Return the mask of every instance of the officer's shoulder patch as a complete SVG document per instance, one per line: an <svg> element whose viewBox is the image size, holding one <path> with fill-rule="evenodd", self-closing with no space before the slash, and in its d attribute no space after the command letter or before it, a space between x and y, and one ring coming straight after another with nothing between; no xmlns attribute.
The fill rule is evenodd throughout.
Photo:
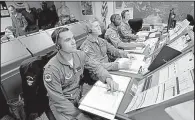
<svg viewBox="0 0 195 120"><path fill-rule="evenodd" d="M121 26L121 30L125 30L125 27L123 26Z"/></svg>
<svg viewBox="0 0 195 120"><path fill-rule="evenodd" d="M44 80L47 82L51 82L52 80L52 75L49 73L45 73L44 76Z"/></svg>
<svg viewBox="0 0 195 120"><path fill-rule="evenodd" d="M109 28L107 29L105 34L109 34L112 33L111 29Z"/></svg>
<svg viewBox="0 0 195 120"><path fill-rule="evenodd" d="M88 46L85 46L84 48L84 52L86 52L87 53L89 49Z"/></svg>
<svg viewBox="0 0 195 120"><path fill-rule="evenodd" d="M113 33L109 36L112 38L116 38L117 36L117 35Z"/></svg>

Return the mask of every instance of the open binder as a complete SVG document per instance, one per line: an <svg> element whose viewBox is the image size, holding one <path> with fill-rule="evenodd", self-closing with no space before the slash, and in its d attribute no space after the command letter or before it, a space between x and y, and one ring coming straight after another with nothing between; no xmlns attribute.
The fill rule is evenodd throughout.
<svg viewBox="0 0 195 120"><path fill-rule="evenodd" d="M108 119L114 119L125 92L130 82L131 78L122 76L112 75L113 80L119 84L119 90L115 92L112 93L107 90L109 90L108 86L100 81L97 81L95 84L87 94L82 100L80 103L79 108L80 109L91 113L96 115L101 116Z"/></svg>
<svg viewBox="0 0 195 120"><path fill-rule="evenodd" d="M150 66L149 65L148 70L152 71L166 63L171 60L177 56L181 54L181 52L174 49L168 46L164 46L153 61L152 62Z"/></svg>

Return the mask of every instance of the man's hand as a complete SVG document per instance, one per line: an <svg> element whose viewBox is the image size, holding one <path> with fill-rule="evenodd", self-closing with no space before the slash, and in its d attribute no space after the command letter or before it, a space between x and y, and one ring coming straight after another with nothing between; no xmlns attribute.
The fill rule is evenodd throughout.
<svg viewBox="0 0 195 120"><path fill-rule="evenodd" d="M117 91L119 87L118 83L117 83L110 78L107 78L106 81L107 84L110 88L111 92L113 92Z"/></svg>
<svg viewBox="0 0 195 120"><path fill-rule="evenodd" d="M119 69L124 69L125 70L129 69L132 63L130 59L126 58L120 58L117 62L119 63L118 66Z"/></svg>
<svg viewBox="0 0 195 120"><path fill-rule="evenodd" d="M136 57L131 54L127 54L127 57L131 60L136 60Z"/></svg>

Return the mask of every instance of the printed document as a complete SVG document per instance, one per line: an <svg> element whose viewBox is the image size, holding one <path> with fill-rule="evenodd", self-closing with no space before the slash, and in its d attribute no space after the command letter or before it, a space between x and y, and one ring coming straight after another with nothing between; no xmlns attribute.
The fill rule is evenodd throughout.
<svg viewBox="0 0 195 120"><path fill-rule="evenodd" d="M138 74L139 70L143 67L145 63L144 60L145 55L137 54L132 54L130 55L134 56L135 59L132 60L132 63L130 67L129 65L129 70L118 70L124 72L125 72ZM128 58L120 58L115 61L121 62L119 61L123 61Z"/></svg>
<svg viewBox="0 0 195 120"><path fill-rule="evenodd" d="M187 39L184 34L183 36L182 36L169 45L168 46L179 51L181 51L187 47L188 46Z"/></svg>
<svg viewBox="0 0 195 120"><path fill-rule="evenodd" d="M194 78L192 73L191 71L193 70L187 70L180 74L177 74L177 76L172 76L171 78L165 77L163 78L168 80L162 80L158 85L146 90L142 92L137 92L137 94L135 95L125 111L125 113L131 112L131 111L142 108L150 106L161 103L168 100L176 97L186 93L194 91ZM160 76L158 77L163 77L161 76Z"/></svg>
<svg viewBox="0 0 195 120"><path fill-rule="evenodd" d="M92 88L87 94L81 102L79 109L95 114L106 118L109 119L114 119L114 118L116 114L123 97L131 78L127 77L120 76L116 75L112 75L113 80L119 84L119 90L113 93L109 92L108 90L109 90L108 86L100 81L97 81L95 85Z"/></svg>

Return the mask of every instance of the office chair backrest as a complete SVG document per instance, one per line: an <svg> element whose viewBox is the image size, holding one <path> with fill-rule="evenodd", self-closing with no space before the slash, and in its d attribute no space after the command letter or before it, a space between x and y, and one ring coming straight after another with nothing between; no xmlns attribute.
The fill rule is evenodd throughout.
<svg viewBox="0 0 195 120"><path fill-rule="evenodd" d="M143 20L142 18L136 18L134 19L130 19L128 22L131 28L132 28L132 32L135 33L137 32L142 28Z"/></svg>

